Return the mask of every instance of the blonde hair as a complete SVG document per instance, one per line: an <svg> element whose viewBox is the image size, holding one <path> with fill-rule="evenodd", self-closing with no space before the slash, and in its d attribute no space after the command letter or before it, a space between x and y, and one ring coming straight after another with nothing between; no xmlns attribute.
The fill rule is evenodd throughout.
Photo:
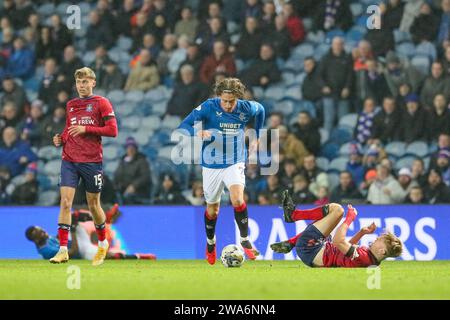
<svg viewBox="0 0 450 320"><path fill-rule="evenodd" d="M84 68L77 69L74 74L75 79L84 78L89 78L95 80L96 80L96 76L94 71L91 69L87 67L82 67Z"/></svg>
<svg viewBox="0 0 450 320"><path fill-rule="evenodd" d="M401 254L403 249L403 245L400 239L390 232L386 232L386 233L381 236L383 236L386 247L386 252L385 256L388 257L399 257Z"/></svg>
<svg viewBox="0 0 450 320"><path fill-rule="evenodd" d="M224 93L230 93L234 95L239 99L242 99L247 89L245 86L239 79L235 78L225 78L215 83L214 90L216 96L220 96Z"/></svg>

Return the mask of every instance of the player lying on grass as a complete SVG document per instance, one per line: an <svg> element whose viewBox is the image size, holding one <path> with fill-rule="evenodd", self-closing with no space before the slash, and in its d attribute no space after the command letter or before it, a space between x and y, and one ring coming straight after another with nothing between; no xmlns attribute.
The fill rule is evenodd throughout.
<svg viewBox="0 0 450 320"><path fill-rule="evenodd" d="M86 229L77 223L80 222L93 221L91 213L87 210L83 209L73 211L72 216L71 241L68 241L68 253L72 259L81 259L92 260L97 252L97 246L93 244L91 239ZM26 238L35 243L38 253L45 259L49 259L55 255L58 251L60 246L60 242L58 238L49 235L45 230L38 226L32 226L26 229ZM125 254L121 252L114 252L108 251L106 255L106 259L140 259L155 260L156 256L153 254ZM106 230L110 230L110 225L115 221L119 214L118 206L114 205L109 211L105 213L106 217ZM111 239L107 233L106 238Z"/></svg>
<svg viewBox="0 0 450 320"><path fill-rule="evenodd" d="M311 267L367 267L373 265L378 265L385 259L389 257L397 257L401 255L402 249L402 242L394 235L388 232L380 236L368 247L356 245L365 234L369 234L374 232L376 228L374 222L368 227L362 229L349 241L346 240L346 235L349 227L357 215L357 210L348 204L348 210L344 221L336 231L335 236L331 239L330 234L336 227L343 217L344 211L341 205L334 203L328 204L324 206L305 210L297 210L287 190L282 193L282 204L284 212L284 220L289 223L301 220L315 220L315 222L309 225L303 232L288 240L281 242L271 244L272 250L279 253L288 253L295 247L298 255L305 264Z"/></svg>

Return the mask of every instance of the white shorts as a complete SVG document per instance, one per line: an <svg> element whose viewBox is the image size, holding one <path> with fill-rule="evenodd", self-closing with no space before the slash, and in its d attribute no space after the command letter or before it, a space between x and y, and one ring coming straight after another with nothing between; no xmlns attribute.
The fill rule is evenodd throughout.
<svg viewBox="0 0 450 320"><path fill-rule="evenodd" d="M228 190L231 185L241 185L245 187L245 163L238 163L225 168L215 169L202 167L203 185L203 189L206 202L209 204L220 203L221 197L225 186Z"/></svg>
<svg viewBox="0 0 450 320"><path fill-rule="evenodd" d="M96 246L92 243L89 235L85 228L83 226L79 225L76 229L77 242L79 251L79 253L82 259L90 260L94 260L93 259L97 251L97 246Z"/></svg>

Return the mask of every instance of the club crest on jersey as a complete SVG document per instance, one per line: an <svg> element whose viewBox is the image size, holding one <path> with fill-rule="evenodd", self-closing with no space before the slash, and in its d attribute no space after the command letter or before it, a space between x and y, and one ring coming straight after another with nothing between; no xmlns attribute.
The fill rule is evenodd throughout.
<svg viewBox="0 0 450 320"><path fill-rule="evenodd" d="M93 107L92 104L88 104L86 108L87 113L88 112L92 112L93 111Z"/></svg>
<svg viewBox="0 0 450 320"><path fill-rule="evenodd" d="M246 119L246 117L244 113L240 113L239 115L239 119L242 121L245 121Z"/></svg>
<svg viewBox="0 0 450 320"><path fill-rule="evenodd" d="M216 115L217 117L221 117L223 113L221 112L216 111Z"/></svg>

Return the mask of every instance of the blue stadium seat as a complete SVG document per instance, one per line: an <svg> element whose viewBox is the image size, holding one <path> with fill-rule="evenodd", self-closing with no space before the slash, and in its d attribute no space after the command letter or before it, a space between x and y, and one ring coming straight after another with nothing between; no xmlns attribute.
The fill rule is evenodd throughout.
<svg viewBox="0 0 450 320"><path fill-rule="evenodd" d="M432 61L436 60L437 54L436 48L432 43L428 42L422 42L416 46L415 50L415 54L417 55L421 55L428 56Z"/></svg>
<svg viewBox="0 0 450 320"><path fill-rule="evenodd" d="M260 102L262 102L258 100L262 100L264 97L264 90L263 88L259 86L252 87L254 98Z"/></svg>
<svg viewBox="0 0 450 320"><path fill-rule="evenodd" d="M135 131L134 137L139 146L144 146L148 144L150 140L150 135L154 134L153 133L153 132L143 128L141 123L141 125L138 131L136 133Z"/></svg>
<svg viewBox="0 0 450 320"><path fill-rule="evenodd" d="M152 161L157 158L158 152L159 151L155 148L151 146L146 146L142 151L147 157L150 161Z"/></svg>
<svg viewBox="0 0 450 320"><path fill-rule="evenodd" d="M45 3L37 8L37 13L38 11L39 15L44 17L45 18L52 15L55 11L56 8L55 7L53 3Z"/></svg>
<svg viewBox="0 0 450 320"><path fill-rule="evenodd" d="M326 34L326 42L330 44L333 38L338 36L344 38L345 38L345 32L340 29L335 29L328 31Z"/></svg>
<svg viewBox="0 0 450 320"><path fill-rule="evenodd" d="M327 158L323 157L317 157L316 159L316 163L319 168L325 171L327 171L329 169L329 165L330 161Z"/></svg>
<svg viewBox="0 0 450 320"><path fill-rule="evenodd" d="M336 172L330 172L327 174L328 178L328 187L330 191L331 191L336 188L339 184L339 179L340 181L339 174Z"/></svg>
<svg viewBox="0 0 450 320"><path fill-rule="evenodd" d="M121 127L127 129L131 131L135 131L140 127L141 123L141 118L137 116L133 116L134 115L121 119Z"/></svg>
<svg viewBox="0 0 450 320"><path fill-rule="evenodd" d="M42 160L47 161L60 158L61 156L61 149L56 148L52 145L48 145L50 146L45 146L39 149L37 153L38 158Z"/></svg>
<svg viewBox="0 0 450 320"><path fill-rule="evenodd" d="M306 41L301 44L297 46L291 50L291 56L300 57L302 61L305 57L306 57L314 55L314 46L313 44Z"/></svg>
<svg viewBox="0 0 450 320"><path fill-rule="evenodd" d="M276 100L280 100L283 97L285 88L284 86L276 85L272 85L267 88L265 92L265 97Z"/></svg>
<svg viewBox="0 0 450 320"><path fill-rule="evenodd" d="M339 153L339 145L336 143L332 142L328 142L323 145L322 144L320 155L327 158L327 159L331 160L337 157Z"/></svg>
<svg viewBox="0 0 450 320"><path fill-rule="evenodd" d="M413 43L411 42L404 42L396 46L396 51L399 56L404 57L410 58L414 53L415 51L415 47Z"/></svg>
<svg viewBox="0 0 450 320"><path fill-rule="evenodd" d="M39 206L51 206L55 204L57 200L58 196L58 193L55 191L49 190L41 193L39 193L39 197L36 205Z"/></svg>
<svg viewBox="0 0 450 320"><path fill-rule="evenodd" d="M291 84L295 83L296 74L294 72L288 71L284 71L282 74L282 81L286 86L293 85Z"/></svg>
<svg viewBox="0 0 450 320"><path fill-rule="evenodd" d="M134 113L135 107L137 105L131 102L124 102L119 104L113 104L115 105L115 109L114 110L116 115L119 122L120 123L123 117L124 118L130 116Z"/></svg>
<svg viewBox="0 0 450 320"><path fill-rule="evenodd" d="M423 158L423 159L425 170L428 170L429 169L430 161L431 160L430 157L425 157L427 158Z"/></svg>
<svg viewBox="0 0 450 320"><path fill-rule="evenodd" d="M166 100L162 100L162 101L155 103L152 106L152 114L155 115L161 116L166 113L167 107L167 102Z"/></svg>
<svg viewBox="0 0 450 320"><path fill-rule="evenodd" d="M115 160L117 161L106 161L104 166L104 170L106 174L110 177L113 177L115 172L117 169L119 165L119 160Z"/></svg>
<svg viewBox="0 0 450 320"><path fill-rule="evenodd" d="M333 129L330 139L335 142L341 145L352 140L353 134L353 129L349 127L345 126L340 126L337 128Z"/></svg>
<svg viewBox="0 0 450 320"><path fill-rule="evenodd" d="M125 101L129 101L133 102L138 103L142 102L144 99L144 95L143 91L137 90L134 90L130 91L125 94Z"/></svg>
<svg viewBox="0 0 450 320"><path fill-rule="evenodd" d="M421 141L417 141L410 144L406 147L405 154L408 155L413 155L421 158L426 156L428 153L428 147L427 143Z"/></svg>
<svg viewBox="0 0 450 320"><path fill-rule="evenodd" d="M283 115L288 116L292 114L294 110L294 102L290 100L285 99L276 103L274 106L274 111L277 111L282 113Z"/></svg>
<svg viewBox="0 0 450 320"><path fill-rule="evenodd" d="M319 61L324 55L328 53L330 49L330 45L325 43L321 43L323 44L318 45L315 50L314 57L316 61Z"/></svg>
<svg viewBox="0 0 450 320"><path fill-rule="evenodd" d="M358 2L354 2L350 4L350 9L352 13L353 17L357 17L363 14L364 8L362 4Z"/></svg>
<svg viewBox="0 0 450 320"><path fill-rule="evenodd" d="M327 130L324 128L320 128L319 130L321 138L321 145L325 144L329 139L329 134L328 130Z"/></svg>
<svg viewBox="0 0 450 320"><path fill-rule="evenodd" d="M346 126L354 129L356 126L357 122L358 114L354 113L349 113L351 114L348 114L339 119L339 126Z"/></svg>
<svg viewBox="0 0 450 320"><path fill-rule="evenodd" d="M415 159L416 161L417 157L411 156L405 156L396 161L394 165L396 170L400 170L401 168L406 167L411 168L414 161Z"/></svg>
<svg viewBox="0 0 450 320"><path fill-rule="evenodd" d="M46 191L50 189L52 187L51 182L48 176L44 174L40 174L40 172L37 176L37 180L39 184L39 187L40 191Z"/></svg>
<svg viewBox="0 0 450 320"><path fill-rule="evenodd" d="M325 42L325 33L322 31L320 30L316 32L308 32L306 39L306 41L308 41L317 45L321 44Z"/></svg>
<svg viewBox="0 0 450 320"><path fill-rule="evenodd" d="M173 130L177 128L180 124L182 120L180 117L176 116L166 116L163 120L161 124L161 127L167 129Z"/></svg>
<svg viewBox="0 0 450 320"><path fill-rule="evenodd" d="M114 106L115 105L120 104L124 99L125 95L124 91L120 90L113 90L109 92L108 92L107 96L108 98Z"/></svg>
<svg viewBox="0 0 450 320"><path fill-rule="evenodd" d="M389 155L392 155L396 157L401 157L405 154L406 148L406 144L402 142L396 141L395 141L386 145L385 150Z"/></svg>
<svg viewBox="0 0 450 320"><path fill-rule="evenodd" d="M285 91L282 99L290 99L301 100L302 96L301 90L300 86L296 85L293 85L286 89Z"/></svg>
<svg viewBox="0 0 450 320"><path fill-rule="evenodd" d="M142 128L146 130L150 130L154 131L159 129L161 126L161 121L160 117L156 116L147 116L149 117L142 118L141 127Z"/></svg>
<svg viewBox="0 0 450 320"><path fill-rule="evenodd" d="M50 176L59 175L61 167L61 159L57 159L49 161L45 164L43 172L47 175Z"/></svg>
<svg viewBox="0 0 450 320"><path fill-rule="evenodd" d="M431 63L429 57L424 55L415 55L411 60L411 64L424 75L428 75L430 68Z"/></svg>
<svg viewBox="0 0 450 320"><path fill-rule="evenodd" d="M343 171L345 170L348 162L348 158L346 157L340 157L332 160L329 164L329 165L328 169L330 170L335 169L333 170Z"/></svg>
<svg viewBox="0 0 450 320"><path fill-rule="evenodd" d="M398 30L400 29L395 29L394 32L394 39L396 44L398 44L404 42L408 42L412 40L411 37L410 33L402 31Z"/></svg>
<svg viewBox="0 0 450 320"><path fill-rule="evenodd" d="M439 147L437 143L433 143L429 145L428 150L428 155L430 155L438 151L439 149Z"/></svg>
<svg viewBox="0 0 450 320"><path fill-rule="evenodd" d="M312 118L316 118L317 116L316 108L312 102L308 100L299 100L295 105L295 113L297 114L304 111L308 112L309 114Z"/></svg>
<svg viewBox="0 0 450 320"><path fill-rule="evenodd" d="M364 38L364 33L361 29L363 28L357 26L351 29L347 32L345 36L346 42L355 42L357 43Z"/></svg>
<svg viewBox="0 0 450 320"><path fill-rule="evenodd" d="M36 76L34 76L24 81L23 84L24 89L29 90L33 90L31 91L37 92L38 91L40 86L40 82Z"/></svg>
<svg viewBox="0 0 450 320"><path fill-rule="evenodd" d="M306 18L302 18L305 30L308 31L310 31L313 27L313 20L312 18L304 17Z"/></svg>
<svg viewBox="0 0 450 320"><path fill-rule="evenodd" d="M82 58L83 62L87 65L89 65L93 63L95 59L95 52L93 51L87 51L83 56Z"/></svg>
<svg viewBox="0 0 450 320"><path fill-rule="evenodd" d="M121 148L116 145L115 145L104 146L103 151L104 159L108 161L116 161L120 154Z"/></svg>
<svg viewBox="0 0 450 320"><path fill-rule="evenodd" d="M351 150L350 149L350 148L352 144L352 142L349 142L342 144L339 150L339 154L342 156L347 156L349 155Z"/></svg>
<svg viewBox="0 0 450 320"><path fill-rule="evenodd" d="M162 85L157 87L150 90L145 93L144 99L151 102L159 102L167 98L165 90L162 89Z"/></svg>
<svg viewBox="0 0 450 320"><path fill-rule="evenodd" d="M122 50L127 51L131 48L133 40L130 38L124 36L120 36L117 42L118 47Z"/></svg>

